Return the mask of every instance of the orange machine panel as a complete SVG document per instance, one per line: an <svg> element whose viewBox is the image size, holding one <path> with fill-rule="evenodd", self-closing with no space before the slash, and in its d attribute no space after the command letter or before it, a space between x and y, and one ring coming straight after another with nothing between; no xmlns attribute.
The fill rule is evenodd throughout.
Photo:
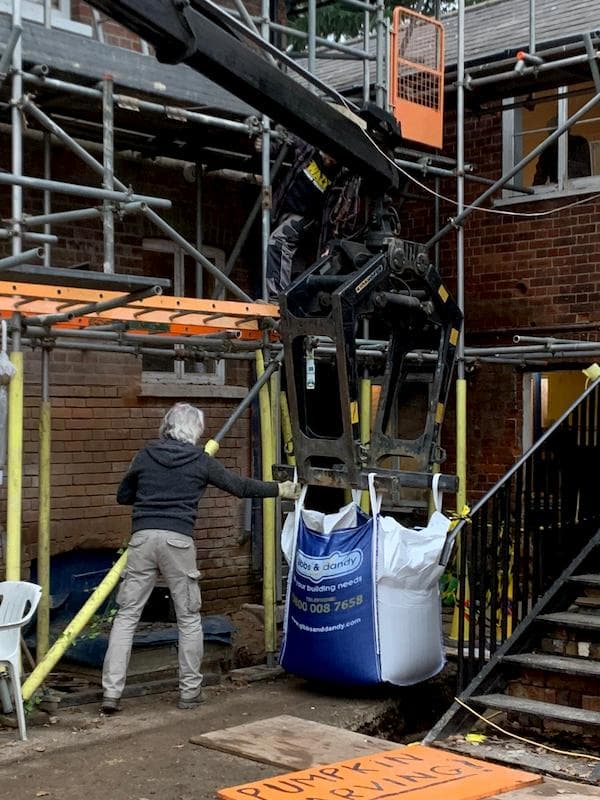
<svg viewBox="0 0 600 800"><path fill-rule="evenodd" d="M400 6L394 9L390 48L390 102L393 114L400 124L403 137L412 141L440 149L443 142L444 79L444 29L440 22Z"/></svg>

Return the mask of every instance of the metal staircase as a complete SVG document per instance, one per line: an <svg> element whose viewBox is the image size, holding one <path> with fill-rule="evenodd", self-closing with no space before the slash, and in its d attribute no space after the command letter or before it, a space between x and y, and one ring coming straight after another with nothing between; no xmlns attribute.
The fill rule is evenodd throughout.
<svg viewBox="0 0 600 800"><path fill-rule="evenodd" d="M600 743L600 538L597 490L587 479L600 450L600 409L597 383L588 390L473 510L473 530L464 529L460 549L463 579L460 590L462 613L458 646L460 676L466 679L458 699L482 715L491 710L504 714L500 724L539 739L557 738L595 747ZM470 711L456 701L427 736L425 742L462 750L463 734L471 730L476 719Z"/></svg>

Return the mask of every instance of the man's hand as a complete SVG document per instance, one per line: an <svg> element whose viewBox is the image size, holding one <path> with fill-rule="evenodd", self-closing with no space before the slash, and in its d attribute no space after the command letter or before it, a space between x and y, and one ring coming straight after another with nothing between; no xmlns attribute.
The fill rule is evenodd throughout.
<svg viewBox="0 0 600 800"><path fill-rule="evenodd" d="M285 481L279 484L279 497L285 500L297 500L300 495L301 488L299 483L295 483L291 481Z"/></svg>

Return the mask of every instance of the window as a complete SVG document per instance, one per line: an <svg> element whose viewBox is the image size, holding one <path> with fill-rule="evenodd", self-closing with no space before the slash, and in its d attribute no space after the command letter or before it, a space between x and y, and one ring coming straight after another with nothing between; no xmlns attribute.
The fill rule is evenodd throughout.
<svg viewBox="0 0 600 800"><path fill-rule="evenodd" d="M89 36L91 32L90 26L71 19L71 0L52 0L51 5L52 9L51 22L52 26ZM23 19L40 23L44 23L44 0L22 0L22 13ZM12 14L13 0L0 0L0 13L7 13Z"/></svg>
<svg viewBox="0 0 600 800"><path fill-rule="evenodd" d="M596 189L600 183L600 108L592 108L576 124L523 169L515 178L513 182L525 187L533 187L537 194ZM531 151L593 97L594 91L592 84L581 84L538 93L526 100L521 98L522 104L515 108L509 108L515 104L513 100L507 101L508 108L503 115L503 168L505 172ZM506 191L504 196L513 196L519 193Z"/></svg>
<svg viewBox="0 0 600 800"><path fill-rule="evenodd" d="M202 279L202 273L197 270L196 262L188 257L179 247L169 240L155 239L145 239L143 243L145 275L168 278L172 281L172 292L175 296L198 297L197 287ZM206 384L223 385L225 380L225 361L221 359L206 359L200 362L193 359L181 359L175 360L167 356L144 355L142 359L142 383L169 384ZM204 246L201 251L216 266L222 269L225 264L225 253L220 249ZM185 349L183 345L175 348Z"/></svg>

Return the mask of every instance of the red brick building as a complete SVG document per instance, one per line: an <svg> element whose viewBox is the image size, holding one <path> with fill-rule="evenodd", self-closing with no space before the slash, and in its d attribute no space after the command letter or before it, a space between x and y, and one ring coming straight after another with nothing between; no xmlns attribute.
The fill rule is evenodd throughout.
<svg viewBox="0 0 600 800"><path fill-rule="evenodd" d="M600 255L600 115L592 109L573 131L589 143L589 171L585 176L569 174L568 141L557 154L557 180L535 185L535 163L516 179L534 195L505 191L489 212L475 212L465 226L466 345L507 345L515 333L531 332L569 338L595 338L600 321L598 279ZM207 433L214 433L232 412L248 387L252 370L242 362L230 362L217 369L210 364L205 373L156 377L154 366L134 356L62 350L51 353L51 395L53 406L53 553L77 547L121 547L128 534L129 512L114 503L115 488L134 451L155 434L163 411L176 399L191 398L207 411ZM114 23L100 21L106 44L90 39L92 15L85 3L59 3L53 32L25 23L24 54L28 67L47 62L53 75L92 86L107 69L114 75L116 90L241 120L253 111L186 67L164 67L141 55L144 45ZM571 374L563 384L541 370L477 362L468 369L470 495L474 496L497 481L561 403L580 386L572 373L588 362L576 359L562 368ZM470 94L466 133L466 160L477 174L494 180L550 131L553 117L563 120L593 94L591 79L582 72L580 81L558 74L524 104L511 102L493 87ZM211 152L218 148L220 133L155 117L147 118L147 136L130 122L134 109L117 104L121 140L114 171L137 191L171 198L174 206L163 216L191 241L195 238L195 186L186 179L181 162L211 161ZM201 507L197 537L206 607L211 611L230 610L260 595L244 503L210 490ZM467 10L467 60L476 74L479 65L507 58L526 43L525 9L515 0L495 0ZM217 261L226 259L258 191L251 183L229 181L208 171L202 182L201 208L203 239ZM175 252L142 217L132 215L117 223L116 253L117 271L176 277L185 292L195 292L193 262L176 263ZM36 556L39 357L27 350L26 427L23 529L26 561ZM86 263L101 270L102 230L98 221L55 228L60 243L52 251L53 266ZM569 41L573 31L593 30L592 10L562 1L557 10L540 13L539 42ZM252 455L254 438L250 414L225 439L219 455L227 467L257 475ZM407 200L401 207L402 235L420 242L429 239L435 228L433 201ZM97 180L85 165L58 145L53 152L52 175L60 180L87 183ZM64 124L74 134L97 143L98 114L74 97L74 112ZM258 249L247 247L234 268L233 279L255 294ZM26 174L42 175L43 163L39 133L32 124L26 139ZM451 286L455 269L455 242L452 233L440 243L440 269ZM34 85L43 109L65 116L65 110L45 87ZM452 156L455 148L455 119L450 92L444 154ZM41 193L27 192L26 213L40 213ZM354 80L336 67L337 87L351 93ZM452 453L452 402L446 417L444 444ZM0 166L9 167L8 129L4 124ZM447 62L451 83L453 20L447 20L449 51ZM454 198L454 181L442 180L439 187L442 197ZM455 213L452 201L441 201L442 221ZM480 193L480 184L467 183L467 203ZM5 39L9 28L7 16L0 14L0 35ZM53 210L73 207L72 201L58 200ZM8 194L2 194L2 214L8 216ZM245 171L251 159L249 141L247 160L236 166ZM32 15L40 13L39 3L30 2ZM517 216L555 210L546 216ZM328 79L327 61L319 73Z"/></svg>
<svg viewBox="0 0 600 800"><path fill-rule="evenodd" d="M52 404L52 555L76 548L120 548L129 538L130 510L115 504L116 487L137 449L157 434L160 420L172 403L185 398L206 410L206 436L214 435L236 408L253 378L253 368L243 361L209 362L186 372L152 357L53 349L50 358L50 396ZM209 152L221 132L191 124L181 135L182 121L172 122L168 113L152 115L139 124L136 108L116 104L115 175L138 192L169 198L173 205L162 216L191 242L196 238L196 184L184 168L196 157L208 167L202 178L200 210L204 254L223 267L260 189L251 181L233 180L218 173ZM53 14L53 29L48 31L26 18L41 21L41 3L24 3L23 46L26 72L40 62L49 66L49 78L90 87L110 69L117 93L199 108L214 116L242 121L253 110L185 67L163 67L142 52L140 40L111 21L99 20L105 44L92 36L91 9L82 3L59 3ZM260 560L253 556L248 503L209 489L198 519L198 541L204 603L211 612L227 610L260 598ZM196 296L196 264L139 214L116 220L115 271L170 278L181 295ZM26 348L23 508L23 566L25 575L37 549L38 447L40 352ZM33 86L36 103L101 160L101 107L68 91L52 100L44 86ZM52 247L52 266L76 266L102 271L103 227L97 219L52 226L59 243ZM253 461L254 434L248 413L225 439L218 455L224 465L242 474L259 476L260 468ZM101 179L66 147L53 141L50 177L60 181L99 186ZM28 119L24 139L24 174L41 177L44 173L41 129ZM237 260L231 277L255 295L258 250L251 241ZM0 129L0 167L10 171L10 129L5 118ZM55 193L51 211L58 212L94 203ZM24 194L25 214L42 213L42 192L27 190ZM5 560L5 493L1 491L0 564ZM10 218L10 190L4 189L0 196L3 219ZM10 17L0 12L0 25L4 41L10 28ZM209 295L215 282L204 273L204 292ZM252 140L246 135L246 147L251 150Z"/></svg>

